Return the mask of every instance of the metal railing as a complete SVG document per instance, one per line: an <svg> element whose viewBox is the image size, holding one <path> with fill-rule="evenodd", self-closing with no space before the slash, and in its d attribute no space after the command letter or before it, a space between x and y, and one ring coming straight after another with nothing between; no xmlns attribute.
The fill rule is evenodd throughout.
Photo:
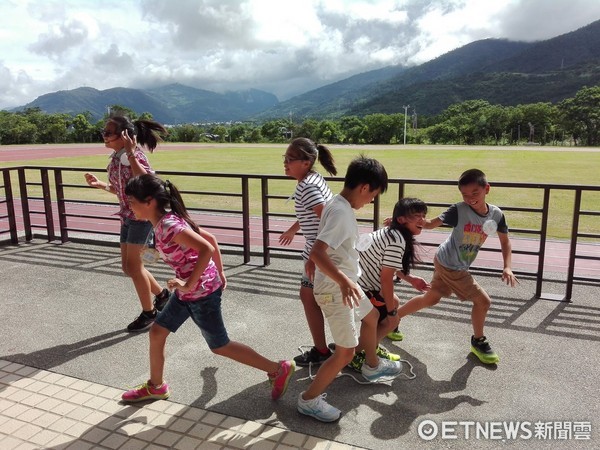
<svg viewBox="0 0 600 450"><path fill-rule="evenodd" d="M293 191L293 186L287 176L159 171L158 175L164 178L175 178L192 217L202 226L215 234L222 245L241 249L245 263L249 263L252 251L263 256L263 264L268 265L272 254L299 254L302 249L299 240L296 246L284 247L278 243L278 238L295 220L292 204L285 204L291 197L282 194L281 184L285 185L285 191ZM58 167L22 166L2 169L4 183L0 191L0 239L18 244L18 230L23 231L26 240L32 240L37 229L49 240L66 242L73 236L86 236L92 241L102 235L119 236L119 218L114 215L118 210L115 201L100 201L89 198L89 188L82 178L85 172L103 172L105 169ZM600 277L577 275L576 261L600 261L600 233L582 232L581 218L600 216L600 211L582 208L582 196L600 194L600 186L589 186L496 182L493 188L526 189L530 204L525 206L499 205L510 216L510 212L535 216L536 227L529 229L511 227L511 236L531 236L529 248L513 244L513 255L520 255L535 260L534 270L515 270L516 274L536 279L535 298L546 298L542 291L547 249L547 239L551 194L556 191L572 191L574 196L571 239L566 244L565 256L568 260L565 296L561 300L571 301L573 282L600 283ZM447 185L456 190L456 181L391 179L386 197L396 190L398 199L407 195L407 191L441 186L447 194ZM360 227L366 231L377 229L381 221L381 201L379 197L357 215ZM446 234L419 236L419 243L426 247L437 247ZM219 182L226 178L239 180L238 188L228 193L218 189ZM503 268L479 263L486 258L479 257L472 269L484 272L499 273ZM428 202L429 208L446 208L454 202ZM486 245L480 252L499 253L500 248ZM326 178L335 193L333 185L343 183L343 178ZM196 186L201 182L209 185L210 189L185 189L189 186ZM21 202L15 202L13 184L17 185ZM72 173L78 173L76 182L64 181ZM583 239L587 243L586 252L580 249ZM213 205L213 207L195 206L196 203ZM253 190L250 185L254 182L258 185ZM501 261L501 257L495 256L495 261ZM560 299L551 295L547 298ZM235 206L225 204L235 202Z"/></svg>

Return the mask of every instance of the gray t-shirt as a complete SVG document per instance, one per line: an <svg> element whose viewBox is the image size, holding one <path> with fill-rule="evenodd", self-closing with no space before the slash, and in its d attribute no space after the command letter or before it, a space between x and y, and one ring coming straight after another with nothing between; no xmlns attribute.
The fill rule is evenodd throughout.
<svg viewBox="0 0 600 450"><path fill-rule="evenodd" d="M498 207L488 204L488 213L484 216L477 214L467 203L461 202L450 206L439 218L446 225L452 226L453 230L446 240L439 246L436 257L441 264L450 270L468 270L488 236L483 230L483 225L486 221L490 220L496 223L497 231L501 233L508 233L508 229L503 212Z"/></svg>

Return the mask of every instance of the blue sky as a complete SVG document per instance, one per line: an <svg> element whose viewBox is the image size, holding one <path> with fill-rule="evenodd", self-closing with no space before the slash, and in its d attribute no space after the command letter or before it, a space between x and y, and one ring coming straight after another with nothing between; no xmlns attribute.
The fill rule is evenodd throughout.
<svg viewBox="0 0 600 450"><path fill-rule="evenodd" d="M9 108L25 104L46 93L86 86L102 89L117 87L147 88L176 82L217 92L255 88L274 93L281 100L362 72L394 64L411 65L420 64L473 41L490 38L530 41L543 40L569 32L600 19L600 0L205 0L0 0L0 14L4 19L0 34L0 108Z"/></svg>

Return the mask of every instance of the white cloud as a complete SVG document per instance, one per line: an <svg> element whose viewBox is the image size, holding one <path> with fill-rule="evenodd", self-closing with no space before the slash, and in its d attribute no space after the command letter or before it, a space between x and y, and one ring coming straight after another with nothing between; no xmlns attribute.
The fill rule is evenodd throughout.
<svg viewBox="0 0 600 450"><path fill-rule="evenodd" d="M148 87L175 82L215 91L251 88L265 89L283 99L354 74L394 64L419 64L473 41L490 37L532 41L550 38L576 29L600 18L600 2L595 0L318 0L108 0L0 0L0 13L5 19L0 30L0 109L22 105L45 93L84 86L106 89L113 87Z"/></svg>

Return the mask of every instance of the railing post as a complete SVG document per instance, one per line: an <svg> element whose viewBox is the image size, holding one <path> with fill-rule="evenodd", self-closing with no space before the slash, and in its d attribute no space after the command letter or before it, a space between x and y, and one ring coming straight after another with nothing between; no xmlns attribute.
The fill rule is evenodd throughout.
<svg viewBox="0 0 600 450"><path fill-rule="evenodd" d="M269 224L269 220L268 183L268 177L262 176L261 181L262 217L263 253L263 265L267 267L270 263L270 253Z"/></svg>
<svg viewBox="0 0 600 450"><path fill-rule="evenodd" d="M572 227L571 242L569 255L567 279L567 284L565 298L566 301L570 301L572 296L572 292L574 277L575 263L576 251L579 228L579 213L581 206L582 189L578 188L575 192L575 197L573 214Z"/></svg>
<svg viewBox="0 0 600 450"><path fill-rule="evenodd" d="M59 219L60 232L61 238L61 242L64 243L68 241L67 221L66 212L66 207L64 197L64 192L62 178L62 172L60 168L56 168L54 173L55 173L56 196L57 198L57 207Z"/></svg>
<svg viewBox="0 0 600 450"><path fill-rule="evenodd" d="M535 297L539 299L542 295L542 287L544 271L547 231L547 227L549 207L550 192L549 188L544 188L544 194L542 212L542 216L540 234L540 238L538 256L538 266L536 278L536 288Z"/></svg>
<svg viewBox="0 0 600 450"><path fill-rule="evenodd" d="M53 211L51 197L49 180L48 173L48 169L42 168L40 172L43 196L44 209L46 220L46 224L48 239L49 242L56 239L54 227Z"/></svg>
<svg viewBox="0 0 600 450"><path fill-rule="evenodd" d="M244 263L249 263L250 261L251 248L250 233L250 213L249 190L249 182L247 176L243 176L241 182L242 180L242 223L243 231L242 229L243 239L243 251Z"/></svg>
<svg viewBox="0 0 600 450"><path fill-rule="evenodd" d="M378 229L378 225L380 221L380 197L379 195L374 199L373 212L373 231L375 231Z"/></svg>
<svg viewBox="0 0 600 450"><path fill-rule="evenodd" d="M21 200L23 219L24 226L25 236L26 241L31 241L33 238L28 195L25 168L19 168L18 171L19 184Z"/></svg>
<svg viewBox="0 0 600 450"><path fill-rule="evenodd" d="M14 206L14 200L12 190L10 169L3 169L3 179L7 210L10 238L12 244L18 244L18 236L17 229Z"/></svg>

